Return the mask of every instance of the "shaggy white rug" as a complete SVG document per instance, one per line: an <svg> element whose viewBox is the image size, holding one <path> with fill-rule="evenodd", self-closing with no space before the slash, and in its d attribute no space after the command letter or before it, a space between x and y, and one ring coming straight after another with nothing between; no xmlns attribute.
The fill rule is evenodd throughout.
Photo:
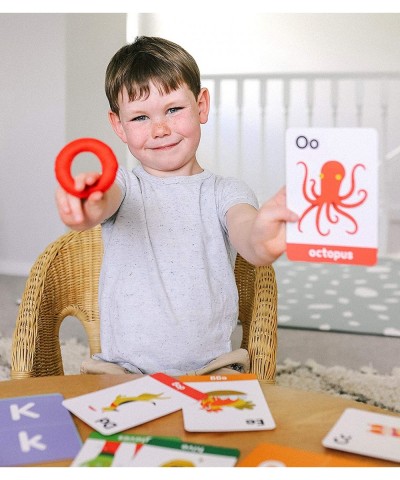
<svg viewBox="0 0 400 480"><path fill-rule="evenodd" d="M343 397L384 408L388 410L400 413L400 368L395 368L390 375L380 375L371 367L365 367L357 371L340 366L326 367L319 364L313 360L309 360L303 364L287 359L282 364L278 364L276 382L279 385L305 390L322 392ZM88 348L74 339L62 342L62 352L65 374L78 374L81 361L88 357ZM11 344L10 339L0 337L0 380L6 380L10 378L10 366Z"/></svg>
<svg viewBox="0 0 400 480"><path fill-rule="evenodd" d="M276 384L306 390L323 392L383 408L400 414L400 367L394 368L390 375L380 375L371 367L364 367L359 370L354 370L339 366L327 367L319 364L313 360L308 360L303 364L287 359L281 364L277 365L277 373Z"/></svg>

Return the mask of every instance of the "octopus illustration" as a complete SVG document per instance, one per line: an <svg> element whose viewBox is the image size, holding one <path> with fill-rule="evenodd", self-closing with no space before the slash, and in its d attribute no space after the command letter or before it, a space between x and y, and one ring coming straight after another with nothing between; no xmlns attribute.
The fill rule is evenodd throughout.
<svg viewBox="0 0 400 480"><path fill-rule="evenodd" d="M323 236L327 236L330 232L330 228L326 231L322 231L321 226L321 217L324 206L327 220L332 224L337 224L341 215L348 219L353 225L352 230L345 230L350 234L355 234L358 229L358 225L354 217L344 210L357 207L364 203L367 197L367 191L363 189L357 190L358 199L352 204L350 198L356 191L355 172L358 168L366 169L363 164L359 163L354 166L351 173L351 184L348 192L343 195L339 195L341 185L346 173L343 165L335 159L327 162L322 166L320 176L320 193L318 194L316 190L316 179L310 179L311 187L311 194L307 192L308 174L308 166L303 162L298 162L297 165L303 165L305 169L305 174L302 187L304 198L311 204L301 215L298 224L299 231L302 232L301 225L302 221L313 209L317 208L316 217L316 225L318 233ZM337 212L332 214L332 209Z"/></svg>

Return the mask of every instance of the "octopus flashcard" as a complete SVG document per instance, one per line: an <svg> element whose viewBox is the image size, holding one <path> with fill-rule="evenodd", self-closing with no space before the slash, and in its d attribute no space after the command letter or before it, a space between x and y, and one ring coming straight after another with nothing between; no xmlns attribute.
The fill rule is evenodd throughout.
<svg viewBox="0 0 400 480"><path fill-rule="evenodd" d="M372 265L377 262L378 240L378 138L376 130L371 128L289 128L286 133L286 178L287 206L299 216L298 222L287 224L287 255L290 260L301 261Z"/></svg>

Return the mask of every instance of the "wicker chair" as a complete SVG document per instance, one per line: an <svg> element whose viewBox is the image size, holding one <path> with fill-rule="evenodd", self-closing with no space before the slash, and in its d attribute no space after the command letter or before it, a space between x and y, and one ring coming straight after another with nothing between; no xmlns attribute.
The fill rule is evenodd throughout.
<svg viewBox="0 0 400 480"><path fill-rule="evenodd" d="M87 335L91 355L100 352L98 298L98 281L102 257L102 244L100 226L83 232L68 232L48 246L33 265L24 290L13 337L11 360L11 379L64 374L59 337L60 325L65 317L73 316L79 319L83 325ZM275 379L277 336L277 289L273 266L255 268L238 255L235 268L235 273L239 294L239 315L243 328L242 347L248 349L251 363L251 371L262 381L273 383Z"/></svg>

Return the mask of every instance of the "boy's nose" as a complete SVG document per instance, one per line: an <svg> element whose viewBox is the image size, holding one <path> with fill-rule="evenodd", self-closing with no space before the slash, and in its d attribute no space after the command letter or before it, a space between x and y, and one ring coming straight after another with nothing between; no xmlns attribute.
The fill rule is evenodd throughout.
<svg viewBox="0 0 400 480"><path fill-rule="evenodd" d="M171 134L170 133L170 129L166 121L159 121L161 122L154 123L152 131L153 135L153 137L160 137Z"/></svg>

